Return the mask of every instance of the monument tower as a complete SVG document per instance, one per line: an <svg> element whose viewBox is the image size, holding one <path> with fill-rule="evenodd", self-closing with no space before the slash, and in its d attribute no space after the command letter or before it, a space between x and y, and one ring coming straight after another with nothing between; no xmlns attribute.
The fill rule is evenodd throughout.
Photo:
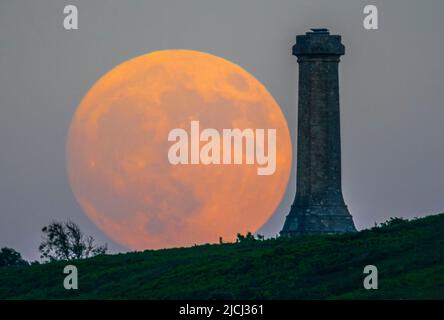
<svg viewBox="0 0 444 320"><path fill-rule="evenodd" d="M284 224L281 235L352 232L356 231L352 218L343 199L341 183L341 152L340 129L339 94L338 65L341 57L346 51L339 35L330 35L328 29L311 29L312 31L296 37L296 43L293 47L293 55L297 56L299 65L298 121L297 170L297 190L294 202Z"/></svg>

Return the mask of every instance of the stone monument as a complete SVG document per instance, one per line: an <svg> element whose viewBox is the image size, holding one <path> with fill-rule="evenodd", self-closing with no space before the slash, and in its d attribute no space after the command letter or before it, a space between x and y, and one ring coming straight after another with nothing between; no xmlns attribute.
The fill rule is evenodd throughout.
<svg viewBox="0 0 444 320"><path fill-rule="evenodd" d="M339 35L331 35L327 29L311 29L312 31L296 37L296 43L293 47L293 55L298 57L299 71L297 157L297 179L296 184L297 190L293 205L280 234L286 236L300 234L322 234L351 232L356 231L353 221L343 198L341 182L341 151L338 68L340 57L346 52Z"/></svg>

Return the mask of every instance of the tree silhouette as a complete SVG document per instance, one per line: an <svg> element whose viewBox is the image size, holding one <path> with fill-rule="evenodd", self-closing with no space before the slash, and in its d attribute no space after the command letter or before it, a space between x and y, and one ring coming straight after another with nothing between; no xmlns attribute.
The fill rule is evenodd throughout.
<svg viewBox="0 0 444 320"><path fill-rule="evenodd" d="M7 266L20 266L29 265L27 264L29 263L22 259L21 254L11 248L3 247L5 248L0 249L0 267Z"/></svg>
<svg viewBox="0 0 444 320"><path fill-rule="evenodd" d="M255 241L256 240L254 236L251 232L248 232L245 236L240 233L237 234L236 242L240 243L247 242Z"/></svg>
<svg viewBox="0 0 444 320"><path fill-rule="evenodd" d="M51 261L60 260L72 260L86 258L106 253L107 249L107 245L99 246L95 245L93 237L84 235L78 226L78 225L71 221L64 223L54 221L50 224L42 228L43 236L43 242L39 245L39 250L41 253L41 258Z"/></svg>

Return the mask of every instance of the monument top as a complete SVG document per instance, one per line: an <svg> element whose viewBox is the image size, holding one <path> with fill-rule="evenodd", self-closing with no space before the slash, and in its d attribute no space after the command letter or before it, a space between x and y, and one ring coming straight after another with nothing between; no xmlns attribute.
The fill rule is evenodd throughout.
<svg viewBox="0 0 444 320"><path fill-rule="evenodd" d="M296 44L292 47L293 55L300 57L304 56L323 55L330 55L339 56L345 54L345 48L341 41L341 35L330 35L329 30L325 28L312 28L310 32L308 32L304 35L300 35L296 36Z"/></svg>
<svg viewBox="0 0 444 320"><path fill-rule="evenodd" d="M306 34L314 33L318 33L329 34L329 30L326 28L311 28L310 30L313 32L307 32Z"/></svg>

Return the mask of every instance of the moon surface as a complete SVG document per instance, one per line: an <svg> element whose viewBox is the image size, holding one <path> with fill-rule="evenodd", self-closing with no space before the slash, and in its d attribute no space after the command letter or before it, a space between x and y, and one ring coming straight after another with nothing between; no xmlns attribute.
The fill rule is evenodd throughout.
<svg viewBox="0 0 444 320"><path fill-rule="evenodd" d="M165 50L142 55L118 65L96 82L83 99L75 112L69 129L66 148L68 178L75 198L88 217L113 240L128 248L137 250L187 246L197 244L218 242L220 236L225 241L234 241L237 233L256 232L272 215L281 201L289 179L292 155L291 140L286 121L279 106L264 86L250 74L237 65L214 55L191 50ZM276 129L276 172L272 175L257 175L257 165L245 164L218 165L214 164L172 165L168 160L168 151L173 143L167 140L169 131L178 127L189 131L192 120L199 120L201 130L212 127L222 133L222 129Z"/></svg>

